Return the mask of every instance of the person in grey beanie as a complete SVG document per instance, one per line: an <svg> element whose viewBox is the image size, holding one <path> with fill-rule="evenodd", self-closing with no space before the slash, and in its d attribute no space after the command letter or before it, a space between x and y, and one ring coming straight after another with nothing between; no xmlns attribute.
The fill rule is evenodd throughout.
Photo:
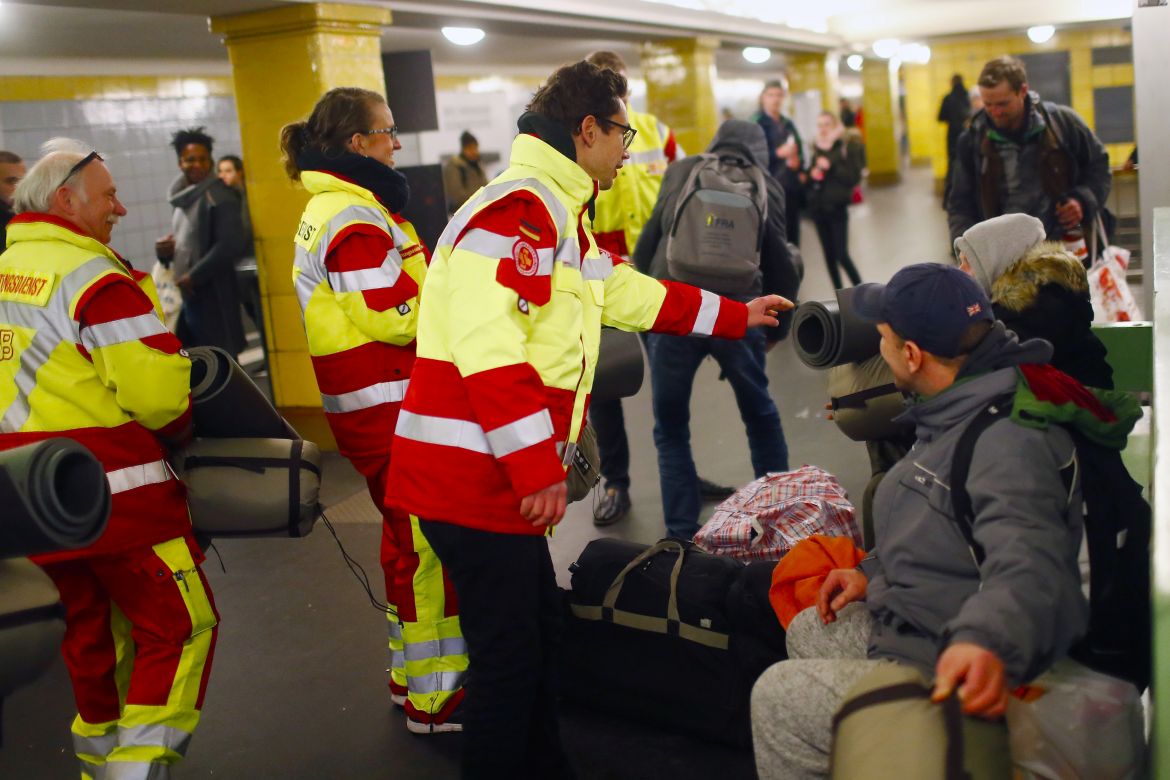
<svg viewBox="0 0 1170 780"><path fill-rule="evenodd" d="M1089 296L1088 281L1083 264L1059 243L1046 241L1042 221L1029 215L1014 213L999 216L973 225L953 242L961 269L973 276L990 298L995 316L1022 340L1041 338L1051 343L1054 349L1050 363L1087 386L1108 389L1113 389L1112 370L1106 359L1107 349L1091 330L1093 311Z"/></svg>
<svg viewBox="0 0 1170 780"><path fill-rule="evenodd" d="M1037 218L1023 213L1011 213L985 220L972 226L954 240L954 252L962 269L974 277L986 293L990 296L993 282L1008 266L1046 238L1044 224Z"/></svg>

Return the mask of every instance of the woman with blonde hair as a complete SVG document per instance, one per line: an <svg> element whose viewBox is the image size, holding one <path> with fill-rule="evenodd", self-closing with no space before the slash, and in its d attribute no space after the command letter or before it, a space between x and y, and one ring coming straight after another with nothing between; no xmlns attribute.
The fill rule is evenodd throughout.
<svg viewBox="0 0 1170 780"><path fill-rule="evenodd" d="M809 211L822 245L829 274L835 289L843 287L839 269L843 269L853 285L860 284L861 278L850 256L848 248L848 206L852 199L853 190L860 181L862 165L860 149L845 138L844 130L835 113L824 111L817 118L817 130L811 150L808 171L809 182L806 189Z"/></svg>

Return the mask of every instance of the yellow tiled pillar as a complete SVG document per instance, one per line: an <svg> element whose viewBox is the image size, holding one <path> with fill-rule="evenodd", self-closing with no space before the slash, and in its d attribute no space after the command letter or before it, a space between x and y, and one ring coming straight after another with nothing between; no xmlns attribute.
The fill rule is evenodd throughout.
<svg viewBox="0 0 1170 780"><path fill-rule="evenodd" d="M380 50L381 28L391 22L391 12L384 8L327 3L290 5L266 11L211 18L211 31L222 35L230 56L244 158L247 162L249 204L255 237L272 385L276 405L303 435L323 446L335 446L322 414L320 397L312 369L297 302L291 280L294 230L309 195L288 180L280 160L279 131L286 123L307 117L319 97L333 86L356 86L386 93Z"/></svg>
<svg viewBox="0 0 1170 780"><path fill-rule="evenodd" d="M891 185L900 182L900 153L897 135L897 69L890 60L866 58L862 71L864 122L870 185L877 186Z"/></svg>
<svg viewBox="0 0 1170 780"><path fill-rule="evenodd" d="M705 150L713 138L718 124L717 107L714 91L715 71L715 52L719 43L714 38L694 38L666 40L643 44L641 48L641 70L646 83L648 110L672 128L678 141L686 152L691 154Z"/></svg>
<svg viewBox="0 0 1170 780"><path fill-rule="evenodd" d="M945 91L935 86L930 66L904 64L903 69L905 89L905 116L911 164L936 167L936 158L941 155L944 171L946 159L946 125L937 121L939 106ZM949 89L949 80L946 85Z"/></svg>
<svg viewBox="0 0 1170 780"><path fill-rule="evenodd" d="M822 109L837 114L838 110L839 84L835 57L831 57L826 53L802 53L787 54L787 75L789 82L789 90L792 95L815 90L820 94Z"/></svg>

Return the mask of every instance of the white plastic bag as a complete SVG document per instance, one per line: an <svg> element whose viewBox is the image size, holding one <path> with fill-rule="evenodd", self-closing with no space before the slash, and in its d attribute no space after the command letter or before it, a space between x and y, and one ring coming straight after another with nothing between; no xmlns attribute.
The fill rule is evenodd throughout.
<svg viewBox="0 0 1170 780"><path fill-rule="evenodd" d="M1131 252L1126 249L1109 244L1102 218L1098 212L1092 233L1091 254L1093 261L1088 271L1089 290L1094 314L1094 323L1109 323L1139 321L1143 319L1140 309L1130 290L1126 277ZM1101 249L1098 256L1099 245Z"/></svg>
<svg viewBox="0 0 1170 780"><path fill-rule="evenodd" d="M1070 659L1064 659L1024 688L1025 698L1019 698L1018 693L1009 698L1007 717L1013 763L1023 778L1051 780L1126 780L1143 777L1145 763L1144 718L1138 690L1129 682L1096 672Z"/></svg>
<svg viewBox="0 0 1170 780"><path fill-rule="evenodd" d="M1120 247L1107 246L1099 259L1095 261L1088 271L1089 290L1094 313L1094 323L1132 322L1143 319L1140 309L1129 287L1126 277L1126 268L1128 264L1128 252Z"/></svg>
<svg viewBox="0 0 1170 780"><path fill-rule="evenodd" d="M174 273L171 267L157 260L150 274L155 287L162 310L164 323L169 330L175 331L182 305L181 293L175 281Z"/></svg>

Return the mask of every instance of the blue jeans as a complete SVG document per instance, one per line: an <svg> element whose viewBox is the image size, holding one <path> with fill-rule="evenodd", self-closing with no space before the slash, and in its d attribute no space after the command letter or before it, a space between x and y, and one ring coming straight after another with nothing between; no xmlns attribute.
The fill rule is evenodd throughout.
<svg viewBox="0 0 1170 780"><path fill-rule="evenodd" d="M688 540L698 531L701 503L697 475L690 444L690 402L694 377L702 360L709 355L715 359L733 389L749 442L752 464L756 476L788 469L788 452L777 407L769 394L765 366L765 336L760 328L750 329L743 340L708 339L654 334L647 335L655 423L654 438L658 454L660 482L667 535Z"/></svg>

